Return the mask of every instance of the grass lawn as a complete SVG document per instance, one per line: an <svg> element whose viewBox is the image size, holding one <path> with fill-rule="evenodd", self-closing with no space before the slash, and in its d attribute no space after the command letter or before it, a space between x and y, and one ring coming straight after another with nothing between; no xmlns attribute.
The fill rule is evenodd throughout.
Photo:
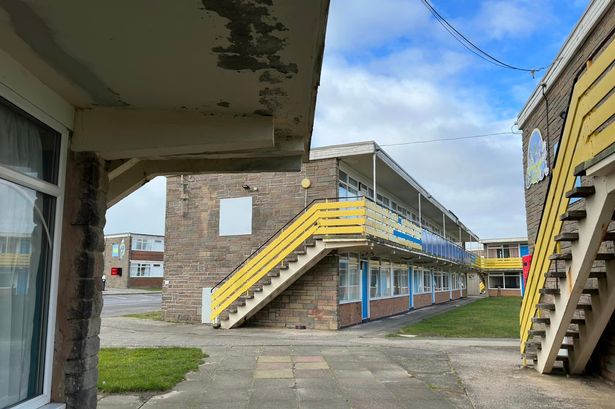
<svg viewBox="0 0 615 409"><path fill-rule="evenodd" d="M159 321L162 321L162 311L157 311L143 313L139 313L131 314L124 315L124 317L136 318L141 319L147 319Z"/></svg>
<svg viewBox="0 0 615 409"><path fill-rule="evenodd" d="M519 314L521 302L521 297L488 297L426 319L420 322L402 328L399 334L411 334L415 335L470 338L519 338Z"/></svg>
<svg viewBox="0 0 615 409"><path fill-rule="evenodd" d="M183 379L187 372L196 370L206 355L198 348L186 348L173 347L169 348L101 348L99 355L99 377L97 387L100 392L111 393L158 391L165 391L170 389Z"/></svg>

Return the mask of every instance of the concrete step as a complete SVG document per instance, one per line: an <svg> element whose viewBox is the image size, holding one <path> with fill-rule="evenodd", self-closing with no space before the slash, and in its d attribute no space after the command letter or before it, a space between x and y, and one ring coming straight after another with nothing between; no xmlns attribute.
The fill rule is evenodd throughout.
<svg viewBox="0 0 615 409"><path fill-rule="evenodd" d="M598 295L599 293L599 289L597 288L586 288L581 292L584 294L594 295Z"/></svg>
<svg viewBox="0 0 615 409"><path fill-rule="evenodd" d="M615 254L613 253L598 253L596 256L595 260L606 261L615 259Z"/></svg>
<svg viewBox="0 0 615 409"><path fill-rule="evenodd" d="M560 293L560 289L558 288L543 288L538 291L542 294L549 295L559 295Z"/></svg>
<svg viewBox="0 0 615 409"><path fill-rule="evenodd" d="M577 304L576 310L591 311L592 309L592 305L590 304Z"/></svg>
<svg viewBox="0 0 615 409"><path fill-rule="evenodd" d="M571 320L571 324L580 325L584 325L585 323L585 319L583 318L572 318Z"/></svg>
<svg viewBox="0 0 615 409"><path fill-rule="evenodd" d="M530 336L536 336L543 337L546 335L546 331L544 330L531 329L527 331Z"/></svg>
<svg viewBox="0 0 615 409"><path fill-rule="evenodd" d="M605 238L604 236L603 241L615 241L615 232L608 232L605 234Z"/></svg>
<svg viewBox="0 0 615 409"><path fill-rule="evenodd" d="M560 349L563 349L570 350L574 349L574 345L572 344L562 344Z"/></svg>
<svg viewBox="0 0 615 409"><path fill-rule="evenodd" d="M553 311L555 310L555 304L551 303L548 303L542 302L537 304L537 308L539 309Z"/></svg>
<svg viewBox="0 0 615 409"><path fill-rule="evenodd" d="M267 276L270 277L279 277L280 275L280 270L278 269L274 269L267 273Z"/></svg>
<svg viewBox="0 0 615 409"><path fill-rule="evenodd" d="M566 277L566 273L561 271L554 272L550 271L549 272L545 272L544 275L547 278L552 278L565 279Z"/></svg>
<svg viewBox="0 0 615 409"><path fill-rule="evenodd" d="M575 331L567 331L565 336L567 337L578 338L579 338L579 332Z"/></svg>
<svg viewBox="0 0 615 409"><path fill-rule="evenodd" d="M578 233L574 232L569 232L567 233L562 233L556 236L555 235L554 241L559 242L567 242L578 241L579 237Z"/></svg>
<svg viewBox="0 0 615 409"><path fill-rule="evenodd" d="M530 341L526 343L526 348L530 349L541 350L542 348L542 343L537 341Z"/></svg>
<svg viewBox="0 0 615 409"><path fill-rule="evenodd" d="M569 261L567 260L572 260L572 254L568 253L557 253L550 256L549 255L549 260L555 261L562 260Z"/></svg>
<svg viewBox="0 0 615 409"><path fill-rule="evenodd" d="M595 278L602 279L606 278L606 271L591 271L589 275L589 278Z"/></svg>
<svg viewBox="0 0 615 409"><path fill-rule="evenodd" d="M585 219L587 215L585 210L570 210L561 215L560 218L561 221L577 221Z"/></svg>
<svg viewBox="0 0 615 409"><path fill-rule="evenodd" d="M540 317L542 318L537 317L533 317L532 320L533 323L540 324L544 324L549 325L550 323L550 318L546 317Z"/></svg>
<svg viewBox="0 0 615 409"><path fill-rule="evenodd" d="M593 186L577 186L571 190L567 192L566 192L565 196L568 198L585 198L591 196L595 194L595 187Z"/></svg>

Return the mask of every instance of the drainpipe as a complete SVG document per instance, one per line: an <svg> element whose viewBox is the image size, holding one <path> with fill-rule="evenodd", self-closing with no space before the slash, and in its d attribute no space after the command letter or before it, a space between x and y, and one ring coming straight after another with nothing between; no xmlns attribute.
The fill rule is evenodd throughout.
<svg viewBox="0 0 615 409"><path fill-rule="evenodd" d="M449 270L448 274L449 278L449 300L452 300L452 274Z"/></svg>
<svg viewBox="0 0 615 409"><path fill-rule="evenodd" d="M410 309L414 309L414 299L413 280L414 282L413 273L413 267L412 265L408 265L408 277L409 277L408 281L410 298L409 303L409 307Z"/></svg>
<svg viewBox="0 0 615 409"><path fill-rule="evenodd" d="M434 271L432 270L430 274L431 276L431 281L432 299L432 304L435 304L436 300L435 299L435 284Z"/></svg>

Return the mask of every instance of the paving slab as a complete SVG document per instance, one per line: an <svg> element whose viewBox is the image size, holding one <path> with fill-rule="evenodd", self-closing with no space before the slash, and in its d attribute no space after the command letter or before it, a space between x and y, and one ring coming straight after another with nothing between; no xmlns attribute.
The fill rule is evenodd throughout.
<svg viewBox="0 0 615 409"><path fill-rule="evenodd" d="M615 401L615 388L596 378L569 378L542 376L535 371L519 368L518 340L505 339L385 338L386 334L413 321L455 307L455 302L407 314L395 320L384 320L337 332L281 329L244 328L228 331L217 331L208 326L180 324L122 318L103 318L100 337L102 346L195 346L210 354L198 371L191 373L170 392L150 398L142 407L146 409L187 408L261 408L274 409L297 408L329 409L344 408L377 408L478 409L531 407L536 408L612 408ZM101 396L99 408L137 409L143 402L137 397L116 396ZM330 369L309 369L311 364L327 365Z"/></svg>

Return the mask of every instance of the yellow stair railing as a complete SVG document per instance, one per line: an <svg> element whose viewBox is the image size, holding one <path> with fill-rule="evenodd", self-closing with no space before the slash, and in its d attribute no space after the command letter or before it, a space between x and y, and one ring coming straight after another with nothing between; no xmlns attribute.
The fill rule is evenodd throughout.
<svg viewBox="0 0 615 409"><path fill-rule="evenodd" d="M479 258L478 267L483 270L522 270L522 260L520 257L500 258L483 258Z"/></svg>
<svg viewBox="0 0 615 409"><path fill-rule="evenodd" d="M0 253L0 267L19 267L26 268L30 266L30 262L31 254L27 253L26 254L14 253Z"/></svg>
<svg viewBox="0 0 615 409"><path fill-rule="evenodd" d="M356 201L348 201L317 203L310 207L272 241L250 259L212 294L211 311L210 317L212 321L242 295L293 252L299 248L306 240L315 235L360 235L365 234L366 211L366 199Z"/></svg>
<svg viewBox="0 0 615 409"><path fill-rule="evenodd" d="M563 134L560 142L556 164L553 170L538 233L532 261L520 313L520 325L521 353L525 352L525 346L528 339L528 332L532 324L532 318L539 313L536 306L540 298L540 289L544 287L545 279L544 273L550 269L549 256L556 251L555 236L561 232L562 226L559 216L567 210L569 201L564 194L574 187L576 177L574 171L575 167L591 159L615 142L615 121L612 117L615 113L615 69L611 68L615 58L615 41L612 41L604 51L592 62L588 62L586 71L580 76L574 87Z"/></svg>

